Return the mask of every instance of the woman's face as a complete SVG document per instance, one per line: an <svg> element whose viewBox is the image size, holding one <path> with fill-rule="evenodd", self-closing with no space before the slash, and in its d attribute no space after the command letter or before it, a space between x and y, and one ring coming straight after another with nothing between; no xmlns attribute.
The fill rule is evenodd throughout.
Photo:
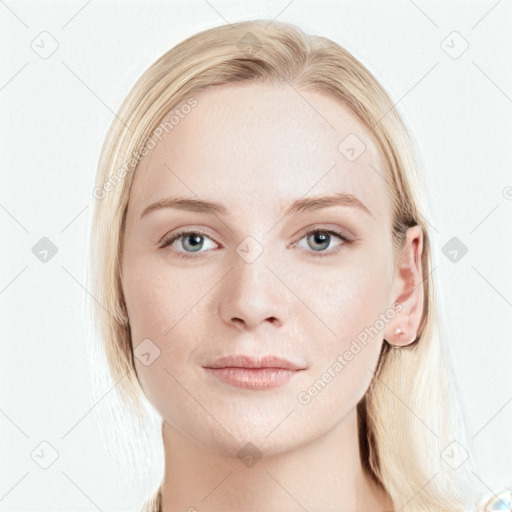
<svg viewBox="0 0 512 512"><path fill-rule="evenodd" d="M340 424L366 392L381 349L384 327L392 316L394 272L391 237L391 203L386 189L384 161L368 131L348 109L324 92L247 84L211 88L195 96L198 104L178 121L141 163L131 190L124 243L122 282L128 312L137 372L148 398L167 423L199 445L214 452L233 455L249 441L266 454L284 451L316 439ZM283 362L261 359L268 356L287 360L292 371ZM322 201L319 197L337 195L338 201ZM239 368L245 365L261 368Z"/></svg>

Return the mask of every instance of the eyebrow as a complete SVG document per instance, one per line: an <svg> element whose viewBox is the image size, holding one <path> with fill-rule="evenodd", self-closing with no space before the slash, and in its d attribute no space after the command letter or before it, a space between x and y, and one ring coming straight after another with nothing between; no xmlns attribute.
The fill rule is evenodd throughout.
<svg viewBox="0 0 512 512"><path fill-rule="evenodd" d="M325 195L302 198L293 201L285 210L282 205L279 209L281 215L286 216L296 213L308 212L334 206L342 206L356 208L365 213L376 220L371 212L361 201L351 194L341 193L336 193L332 195ZM166 197L155 202L146 207L141 213L140 218L155 210L165 208L172 208L195 212L217 214L229 216L227 208L220 203L211 201L185 197Z"/></svg>

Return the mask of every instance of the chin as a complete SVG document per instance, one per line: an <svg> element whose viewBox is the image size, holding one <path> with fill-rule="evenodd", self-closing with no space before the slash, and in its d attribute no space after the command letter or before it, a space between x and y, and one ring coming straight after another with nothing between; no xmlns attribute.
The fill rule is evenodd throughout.
<svg viewBox="0 0 512 512"><path fill-rule="evenodd" d="M202 429L197 431L197 426L192 430L186 428L180 431L192 441L203 449L222 456L239 458L243 462L246 458L259 459L263 457L268 457L284 453L308 442L308 439L304 438L304 430L301 431L300 437L296 436L297 432L282 426L275 428L283 420L281 416L278 421L274 422L272 427L268 427L269 420L260 423L248 421L246 417L241 417L242 423L223 423L225 430L213 420L201 423Z"/></svg>

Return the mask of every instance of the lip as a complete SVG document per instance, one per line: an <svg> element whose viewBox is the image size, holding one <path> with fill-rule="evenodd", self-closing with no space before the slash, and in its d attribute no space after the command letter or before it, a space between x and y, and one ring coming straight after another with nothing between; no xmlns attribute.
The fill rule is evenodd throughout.
<svg viewBox="0 0 512 512"><path fill-rule="evenodd" d="M244 368L251 369L272 368L291 370L300 370L305 368L284 358L271 355L260 357L256 357L244 355L234 355L219 358L210 364L204 365L205 367L215 369L231 367Z"/></svg>
<svg viewBox="0 0 512 512"><path fill-rule="evenodd" d="M207 372L219 380L232 386L247 389L266 389L279 387L284 385L290 381L295 375L305 368L284 358L274 356L254 357L243 355L235 355L220 358L211 363L203 366Z"/></svg>

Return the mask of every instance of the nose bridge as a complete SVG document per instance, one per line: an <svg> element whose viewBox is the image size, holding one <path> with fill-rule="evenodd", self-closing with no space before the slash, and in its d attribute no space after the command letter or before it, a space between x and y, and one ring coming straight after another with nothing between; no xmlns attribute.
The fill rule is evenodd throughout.
<svg viewBox="0 0 512 512"><path fill-rule="evenodd" d="M280 327L288 316L288 296L285 292L283 285L270 269L272 265L272 253L255 239L249 236L240 243L233 255L232 269L224 286L222 295L220 316L225 322L233 324L240 328L254 328L264 322Z"/></svg>

